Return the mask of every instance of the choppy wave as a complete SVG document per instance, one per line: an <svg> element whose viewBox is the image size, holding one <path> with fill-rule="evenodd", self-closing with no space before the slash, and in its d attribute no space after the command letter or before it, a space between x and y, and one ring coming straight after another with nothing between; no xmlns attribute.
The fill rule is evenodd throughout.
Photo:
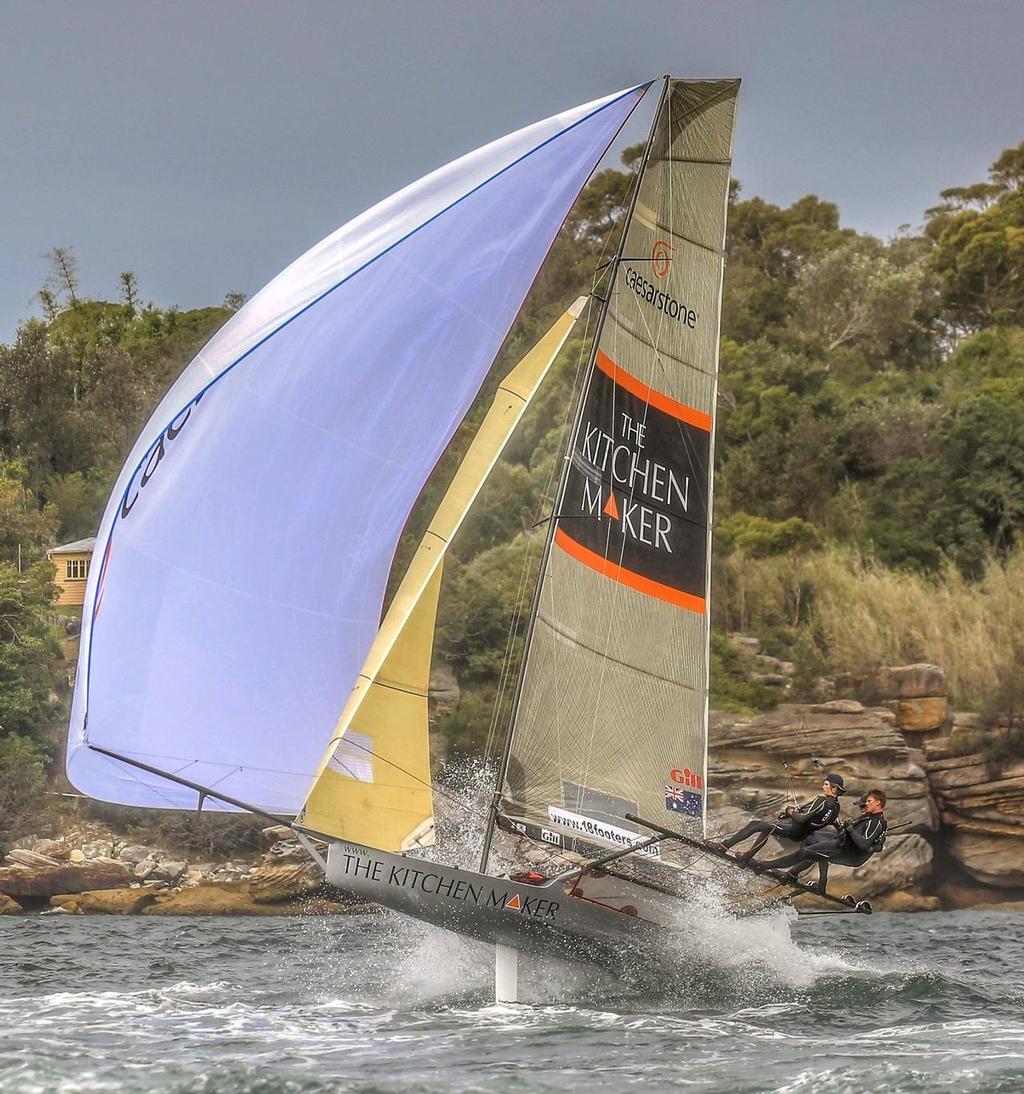
<svg viewBox="0 0 1024 1094"><path fill-rule="evenodd" d="M350 917L319 920L87 918L0 919L0 1093L156 1091L210 1094L318 1094L322 1091L622 1091L635 1087L743 1092L966 1091L983 1094L1024 1090L1024 917L987 912L797 920L785 911L739 920L710 899L688 907L656 982L629 982L551 961L535 971L542 1006L500 1006L493 1003L491 955L486 947L395 917Z"/></svg>

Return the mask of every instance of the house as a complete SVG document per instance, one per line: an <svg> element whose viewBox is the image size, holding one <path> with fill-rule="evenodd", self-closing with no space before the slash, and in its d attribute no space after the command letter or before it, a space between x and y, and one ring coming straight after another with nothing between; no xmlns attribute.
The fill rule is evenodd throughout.
<svg viewBox="0 0 1024 1094"><path fill-rule="evenodd" d="M91 559L96 543L96 537L89 537L53 548L46 554L56 567L55 583L59 590L57 605L80 605L84 603L86 585Z"/></svg>

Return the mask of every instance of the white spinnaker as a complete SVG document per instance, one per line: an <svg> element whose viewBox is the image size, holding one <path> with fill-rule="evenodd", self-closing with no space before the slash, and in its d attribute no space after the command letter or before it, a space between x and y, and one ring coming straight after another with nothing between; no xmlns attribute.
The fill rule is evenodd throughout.
<svg viewBox="0 0 1024 1094"><path fill-rule="evenodd" d="M144 806L190 808L194 792L88 749L90 743L186 777L272 812L296 811L377 629L383 592L395 546L415 498L480 386L571 204L647 85L554 116L456 160L364 213L303 255L248 303L190 364L155 412L123 468L102 521L83 614L82 649L68 745L68 775L79 790L101 799Z"/></svg>

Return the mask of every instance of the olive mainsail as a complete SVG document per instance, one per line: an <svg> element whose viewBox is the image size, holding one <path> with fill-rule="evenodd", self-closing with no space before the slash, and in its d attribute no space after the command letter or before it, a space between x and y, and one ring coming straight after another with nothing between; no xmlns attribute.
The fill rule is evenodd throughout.
<svg viewBox="0 0 1024 1094"><path fill-rule="evenodd" d="M521 682L496 821L569 848L576 847L589 822L639 840L643 832L625 814L684 821L702 835L707 742L711 489L720 312L732 140L738 80L667 81L607 292L607 304L562 476ZM659 848L663 865L687 863L693 851L676 843ZM684 787L672 775L683 770L693 774Z"/></svg>

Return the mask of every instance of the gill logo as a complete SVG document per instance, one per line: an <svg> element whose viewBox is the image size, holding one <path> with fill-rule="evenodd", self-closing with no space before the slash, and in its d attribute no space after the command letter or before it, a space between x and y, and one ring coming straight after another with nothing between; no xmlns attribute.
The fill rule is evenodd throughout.
<svg viewBox="0 0 1024 1094"><path fill-rule="evenodd" d="M653 245L651 257L653 274L659 278L664 278L670 271L674 249L664 240L658 239Z"/></svg>

